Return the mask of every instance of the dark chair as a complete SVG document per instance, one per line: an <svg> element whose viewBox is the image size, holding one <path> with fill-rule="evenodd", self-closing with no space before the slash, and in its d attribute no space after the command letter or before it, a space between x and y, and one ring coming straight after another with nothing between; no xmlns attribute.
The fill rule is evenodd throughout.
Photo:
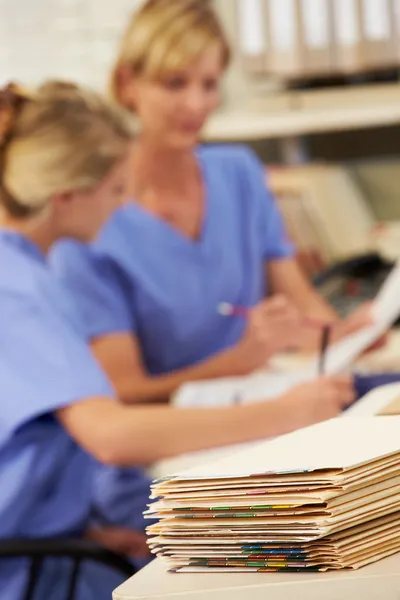
<svg viewBox="0 0 400 600"><path fill-rule="evenodd" d="M66 558L71 560L72 566L69 579L66 583L66 593L65 600L74 600L82 564L86 561L90 561L107 566L127 578L135 574L135 568L126 558L116 554L111 551L88 540L80 539L23 539L19 540L0 540L0 559L5 558L27 558L30 562L29 576L25 593L24 600L33 600L36 587L39 581L42 565L47 558Z"/></svg>

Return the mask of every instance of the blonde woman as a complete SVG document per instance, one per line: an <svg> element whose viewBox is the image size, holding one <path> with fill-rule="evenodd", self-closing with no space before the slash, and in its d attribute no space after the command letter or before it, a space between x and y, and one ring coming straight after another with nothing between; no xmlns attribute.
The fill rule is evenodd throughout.
<svg viewBox="0 0 400 600"><path fill-rule="evenodd" d="M112 388L86 346L82 332L82 325L62 288L47 266L45 255L51 245L64 236L85 242L90 241L125 196L126 164L132 138L130 120L93 94L70 85L53 83L44 86L29 98L13 87L0 93L0 376L2 395L0 414L0 539L81 536L87 534L117 550L132 554L143 553L143 541L131 532L105 528L88 531L93 499L94 464L129 466L148 464L162 457L193 450L275 435L334 415L353 399L350 383L347 379L324 380L307 386L274 402L220 410L172 410L168 407L129 407L117 402ZM0 565L1 598L22 600L28 574L25 562L1 560ZM66 594L64 564L50 562L41 571L39 599L62 600ZM79 600L109 600L115 581L102 570L91 577L87 571L81 582Z"/></svg>
<svg viewBox="0 0 400 600"><path fill-rule="evenodd" d="M84 316L88 335L92 340L94 352L110 376L121 399L126 402L165 401L179 386L188 381L246 374L262 366L274 352L315 339L315 330L293 325L293 307L299 314L321 321L336 321L335 334L337 338L368 322L365 312L342 322L309 285L298 268L277 207L271 195L265 188L263 167L247 148L234 146L202 147L197 144L204 124L218 105L221 79L230 61L229 44L210 2L203 0L148 0L134 16L126 32L112 76L112 90L116 102L135 113L140 123L141 133L130 158L129 196L133 200L115 215L89 249L70 244L60 247L54 255L53 265L69 286ZM239 306L239 315L228 316L218 313L221 303ZM269 292L275 293L276 299L264 301Z"/></svg>

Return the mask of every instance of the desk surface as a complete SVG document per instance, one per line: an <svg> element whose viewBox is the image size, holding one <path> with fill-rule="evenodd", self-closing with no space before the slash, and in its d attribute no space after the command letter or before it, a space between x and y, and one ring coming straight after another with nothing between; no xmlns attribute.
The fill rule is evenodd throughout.
<svg viewBox="0 0 400 600"><path fill-rule="evenodd" d="M194 575L170 574L165 571L165 565L158 559L115 591L113 596L114 600L150 600L154 599L177 600L297 600L353 600L357 598L364 600L400 600L400 554L397 555L358 571L353 571L313 574L280 574Z"/></svg>

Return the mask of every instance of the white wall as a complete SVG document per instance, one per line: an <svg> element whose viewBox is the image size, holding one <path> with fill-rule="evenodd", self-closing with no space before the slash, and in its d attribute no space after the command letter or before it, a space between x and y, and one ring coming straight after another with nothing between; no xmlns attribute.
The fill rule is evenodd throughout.
<svg viewBox="0 0 400 600"><path fill-rule="evenodd" d="M10 80L17 80L28 85L36 83L46 77L56 77L75 80L99 88L104 87L111 62L115 54L116 43L122 32L128 17L140 0L0 0L0 83Z"/></svg>
<svg viewBox="0 0 400 600"><path fill-rule="evenodd" d="M0 0L0 85L9 80L17 80L27 85L36 83L47 77L55 77L75 80L103 90L106 84L109 70L116 52L116 46L126 24L128 16L143 0ZM225 100L227 104L242 104L257 91L269 90L271 86L263 80L257 82L243 72L239 59L236 58L227 77ZM235 34L235 0L215 0L215 4L234 46Z"/></svg>

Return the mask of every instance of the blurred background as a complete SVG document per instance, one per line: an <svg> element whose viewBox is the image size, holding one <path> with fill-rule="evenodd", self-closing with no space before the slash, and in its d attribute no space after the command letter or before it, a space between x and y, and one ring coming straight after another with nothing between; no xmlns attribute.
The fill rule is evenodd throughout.
<svg viewBox="0 0 400 600"><path fill-rule="evenodd" d="M291 235L297 244L306 269L313 275L335 261L377 250L390 261L400 255L399 161L400 157L400 0L213 0L235 48L235 58L225 82L222 107L204 134L208 142L244 142L251 145L269 167L269 183L281 205ZM103 91L107 90L107 77L127 16L140 5L141 0L0 0L0 84L12 79L30 85L50 76L75 80Z"/></svg>

